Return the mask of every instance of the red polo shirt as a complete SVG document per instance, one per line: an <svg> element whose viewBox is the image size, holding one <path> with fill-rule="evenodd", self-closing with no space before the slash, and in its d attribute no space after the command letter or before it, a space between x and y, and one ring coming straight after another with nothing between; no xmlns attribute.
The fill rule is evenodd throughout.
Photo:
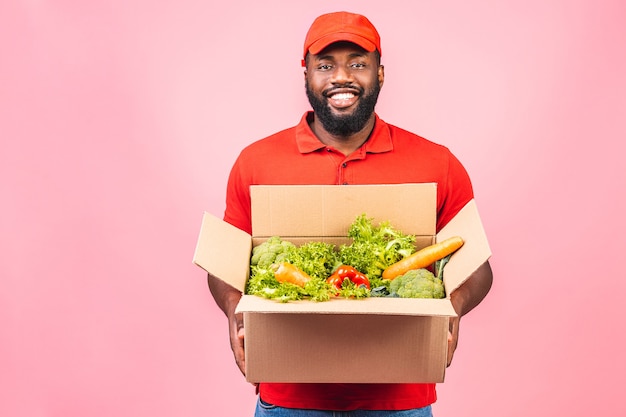
<svg viewBox="0 0 626 417"><path fill-rule="evenodd" d="M309 121L312 116L310 112L304 115L298 125L253 143L241 152L232 169L228 183L224 220L251 234L250 185L325 184L384 184L437 182L437 230L441 229L473 196L472 186L466 171L448 149L407 131L386 123L377 116L374 129L369 139L356 151L347 157L335 149L320 142L310 129ZM259 386L261 398L265 401L282 407L311 409L342 410L364 409L391 410L418 408L434 403L436 399L435 384L287 384L263 383ZM356 356L353 360L373 360Z"/></svg>

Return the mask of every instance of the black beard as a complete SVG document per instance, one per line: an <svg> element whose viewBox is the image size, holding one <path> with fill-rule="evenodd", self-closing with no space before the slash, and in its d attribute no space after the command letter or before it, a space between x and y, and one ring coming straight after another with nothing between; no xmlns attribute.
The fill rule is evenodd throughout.
<svg viewBox="0 0 626 417"><path fill-rule="evenodd" d="M352 114L338 116L333 114L325 96L319 97L309 88L308 80L305 81L306 94L316 116L320 121L326 131L333 135L341 137L346 137L361 131L369 120L374 111L380 91L380 84L376 78L375 84L371 92L364 94L361 88L361 96L357 107Z"/></svg>

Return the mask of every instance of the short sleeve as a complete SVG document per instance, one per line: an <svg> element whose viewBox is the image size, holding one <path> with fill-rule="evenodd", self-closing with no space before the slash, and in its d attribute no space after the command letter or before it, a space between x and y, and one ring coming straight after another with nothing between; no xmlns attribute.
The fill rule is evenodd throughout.
<svg viewBox="0 0 626 417"><path fill-rule="evenodd" d="M232 167L228 180L226 194L226 207L223 220L250 234L252 233L251 218L250 185L242 171L242 156L240 155Z"/></svg>
<svg viewBox="0 0 626 417"><path fill-rule="evenodd" d="M439 184L441 193L439 197L437 221L437 231L441 230L474 196L472 184L469 176L466 170L459 160L450 152L448 162L448 170L445 182Z"/></svg>

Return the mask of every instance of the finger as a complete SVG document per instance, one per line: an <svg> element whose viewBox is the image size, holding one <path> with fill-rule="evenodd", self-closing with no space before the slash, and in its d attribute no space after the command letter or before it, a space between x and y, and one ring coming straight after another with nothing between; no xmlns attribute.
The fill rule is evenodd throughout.
<svg viewBox="0 0 626 417"><path fill-rule="evenodd" d="M453 353L452 345L453 341L451 332L449 332L448 335L447 354L447 367L449 367L451 363L452 359Z"/></svg>
<svg viewBox="0 0 626 417"><path fill-rule="evenodd" d="M245 371L245 354L242 343L240 343L237 347L233 349L236 363L240 370L243 375L245 376L246 372Z"/></svg>

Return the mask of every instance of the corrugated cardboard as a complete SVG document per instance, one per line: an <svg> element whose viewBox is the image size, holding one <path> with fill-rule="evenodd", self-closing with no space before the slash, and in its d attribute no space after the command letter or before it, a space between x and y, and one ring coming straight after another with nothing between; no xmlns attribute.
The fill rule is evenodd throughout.
<svg viewBox="0 0 626 417"><path fill-rule="evenodd" d="M326 303L305 301L282 303L244 294L236 310L243 313L246 336L246 378L251 382L316 382L375 383L442 382L445 375L449 319L456 316L448 295L466 280L491 254L475 203L471 200L439 234L435 234L436 214L436 184L417 184L333 186L253 186L251 190L253 236L249 235L205 212L193 262L243 292L248 277L251 247L276 234L295 243L317 240L339 244L347 241L347 230L357 216L364 213L376 223L388 220L398 229L418 236L418 248L453 235L463 236L465 243L452 257L446 267L444 276L447 298L439 300L421 299L371 298L363 300L334 299Z"/></svg>

